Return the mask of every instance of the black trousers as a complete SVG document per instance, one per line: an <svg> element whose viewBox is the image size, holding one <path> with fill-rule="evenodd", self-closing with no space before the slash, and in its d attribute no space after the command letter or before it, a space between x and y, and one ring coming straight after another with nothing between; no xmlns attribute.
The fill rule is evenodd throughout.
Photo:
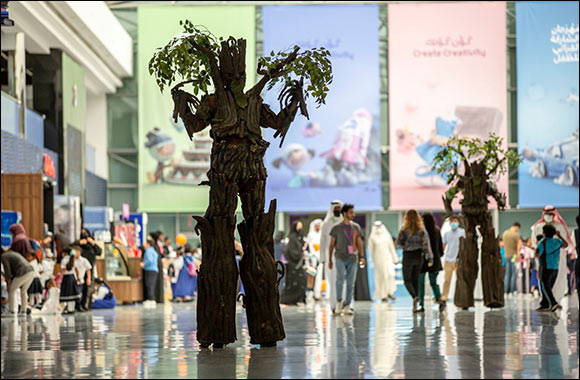
<svg viewBox="0 0 580 380"><path fill-rule="evenodd" d="M552 292L552 288L556 280L558 274L558 270L553 270L544 268L540 268L540 284L542 295L542 299L539 306L546 308L550 308L558 303L554 296Z"/></svg>
<svg viewBox="0 0 580 380"><path fill-rule="evenodd" d="M145 294L144 295L145 300L156 300L156 288L157 282L158 272L152 271L143 271L143 276Z"/></svg>
<svg viewBox="0 0 580 380"><path fill-rule="evenodd" d="M80 305L86 309L90 309L92 304L91 299L92 301L92 288L91 290L92 285L87 287L86 283L85 283L81 285L81 291L82 297L80 301Z"/></svg>
<svg viewBox="0 0 580 380"><path fill-rule="evenodd" d="M402 267L404 282L406 288L411 296L414 298L418 297L418 292L419 278L421 270L423 265L423 260L422 251L420 248L419 250L407 251L403 251L403 258Z"/></svg>

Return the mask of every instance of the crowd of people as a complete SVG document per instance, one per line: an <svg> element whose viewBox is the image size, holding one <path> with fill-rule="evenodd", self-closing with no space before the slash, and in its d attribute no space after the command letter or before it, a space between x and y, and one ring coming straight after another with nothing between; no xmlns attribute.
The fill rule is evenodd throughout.
<svg viewBox="0 0 580 380"><path fill-rule="evenodd" d="M83 227L79 239L71 242L62 230L54 235L48 231L42 241L37 241L28 237L21 223L10 227L13 242L6 251L2 250L2 315L59 313L68 314L87 311L91 309L114 308L117 302L111 287L97 274L96 258L101 255L102 248L97 244L88 230ZM148 234L145 244L140 248L144 300L143 305L148 308L155 307L157 303L163 303L167 297L177 302L194 301L197 291L197 269L201 262L201 246L195 249L189 244L183 244L174 249L170 237L165 237L161 230ZM112 244L121 249L123 244L120 239L114 238Z"/></svg>
<svg viewBox="0 0 580 380"><path fill-rule="evenodd" d="M548 310L554 311L561 308L559 301L567 294L571 294L578 287L580 271L578 267L579 243L578 228L571 233L565 221L553 206L548 206L543 210L542 217L532 227L530 237L521 236L521 224L516 222L502 234L500 245L502 254L502 263L505 268L504 287L507 298L528 295L542 298L537 310L541 311ZM577 216L576 220L577 226L580 222Z"/></svg>
<svg viewBox="0 0 580 380"><path fill-rule="evenodd" d="M2 315L11 316L18 314L67 314L86 311L92 308L115 307L116 300L110 286L97 274L96 259L101 253L101 249L87 229L82 229L79 239L71 243L62 230L54 235L48 231L42 241L37 241L28 237L22 224L15 224L10 227L12 242L8 250L2 249L1 259L2 265Z"/></svg>
<svg viewBox="0 0 580 380"><path fill-rule="evenodd" d="M358 270L366 265L365 246L369 250L374 266L374 298L386 302L396 301L395 268L399 262L397 248L402 251L402 270L404 285L413 300L413 312L419 313L425 310L425 285L428 280L434 300L441 311L446 308L453 274L456 270L462 239L466 236L459 216L450 216L440 229L432 213L409 210L404 214L402 226L395 239L381 221L374 222L368 242L356 221L354 205L333 201L324 219L316 219L310 223L307 235L302 221L294 222L286 239L282 231L275 234L274 257L285 265L285 276L280 283L280 303L288 305L305 304L308 298L318 301L325 299L329 301L334 314L354 315L354 290ZM97 273L96 258L101 255L101 249L88 230L83 229L78 240L70 242L62 230L53 236L49 231L41 242L30 239L20 223L9 227L13 240L8 250L2 253L2 314L11 315L18 313L70 313L86 311L90 309L115 307L116 299L110 287ZM517 221L498 238L504 271L504 287L507 299L521 293L535 297L541 296L538 311L557 311L565 294L571 294L578 284L578 227L571 234L566 223L554 207L546 206L540 219L533 225L530 237L521 237L521 225ZM176 302L194 301L197 293L197 273L202 257L200 244L195 248L183 241L173 247L172 240L160 231L148 233L144 246L140 248L142 258L144 306L149 309L169 298ZM242 245L235 239L236 258L238 263L243 255ZM440 271L444 272L443 289L439 287L437 279ZM240 281L238 288L243 293L243 285Z"/></svg>
<svg viewBox="0 0 580 380"><path fill-rule="evenodd" d="M301 221L294 222L286 240L280 231L275 236L275 258L285 264L286 279L280 283L282 304L293 305L304 303L310 293L316 301L324 298L329 299L334 314L354 314L354 288L358 267L363 268L365 264L365 245L369 250L374 264L375 298L384 302L395 301L395 268L399 260L397 248L402 250L402 271L405 288L413 299L413 313L425 312L425 285L428 280L434 300L441 311L445 310L449 297L453 274L456 270L461 244L466 235L459 216L453 215L446 219L440 229L432 213L409 210L404 214L403 224L395 240L381 221L375 222L367 243L360 226L354 222L354 206L333 201L324 220L317 219L311 222L308 235L304 235L304 227ZM516 222L498 238L505 276L504 281L506 297L510 297L517 292L542 297L537 311L554 311L561 308L560 303L565 294L571 294L578 285L578 227L571 235L565 222L554 207L548 205L544 210L541 219L533 225L531 238L520 237L520 224ZM444 271L443 289L438 285L438 273Z"/></svg>

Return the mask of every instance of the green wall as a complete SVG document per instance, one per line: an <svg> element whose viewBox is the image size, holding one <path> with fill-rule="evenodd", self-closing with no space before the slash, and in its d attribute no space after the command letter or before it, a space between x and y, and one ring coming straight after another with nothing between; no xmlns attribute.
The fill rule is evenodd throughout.
<svg viewBox="0 0 580 380"><path fill-rule="evenodd" d="M85 148L84 144L86 117L86 98L85 75L83 67L76 62L65 53L63 51L62 56L62 85L63 117L63 127L65 139L67 128L72 127L78 130L82 133L81 156L82 164L81 182L83 190L85 187ZM68 195L67 182L67 163L65 158L64 164L65 177L64 192ZM67 145L65 141L64 146L64 157L67 158ZM81 202L84 202L84 191L81 191Z"/></svg>
<svg viewBox="0 0 580 380"><path fill-rule="evenodd" d="M154 77L149 74L148 63L157 48L163 47L175 36L183 31L178 21L187 19L197 25L202 25L218 38L233 36L247 39L246 56L247 89L254 85L256 75L255 42L256 27L254 6L146 6L138 8L138 39L139 43L138 56L138 105L139 119L138 146L139 178L138 205L139 211L169 213L204 212L209 202L209 190L208 186L184 185L165 183L150 184L146 172L153 172L158 163L144 147L147 132L157 127L172 138L176 146L174 159L182 159L181 152L192 146L185 130L180 132L173 127L170 120L173 104L169 87L162 94L157 86ZM183 89L188 90L187 86Z"/></svg>

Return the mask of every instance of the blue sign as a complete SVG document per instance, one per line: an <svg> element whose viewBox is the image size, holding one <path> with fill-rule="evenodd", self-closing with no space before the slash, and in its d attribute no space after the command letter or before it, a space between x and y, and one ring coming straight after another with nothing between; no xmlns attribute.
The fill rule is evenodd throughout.
<svg viewBox="0 0 580 380"><path fill-rule="evenodd" d="M307 101L310 120L298 115L286 135L283 147L279 149L279 139L273 139L274 130L269 129L264 130L264 138L271 143L265 155L265 163L268 175L266 193L267 205L272 198L277 198L278 211L299 212L325 211L332 200L336 199L355 204L357 210L377 210L382 208L380 139L379 8L375 5L333 5L315 6L263 6L264 55L270 55L271 51L289 51L297 44L302 50L324 47L330 51L333 77L325 104L317 109L313 97ZM281 88L276 87L265 94L265 103L269 104L275 112L279 112L278 94Z"/></svg>
<svg viewBox="0 0 580 380"><path fill-rule="evenodd" d="M12 242L12 236L9 230L10 226L16 223L20 223L22 217L20 212L12 211L7 211L1 210L1 247L9 247Z"/></svg>
<svg viewBox="0 0 580 380"><path fill-rule="evenodd" d="M577 207L579 203L579 139L578 135L579 121L579 64L578 49L579 27L579 2L517 2L516 8L517 68L518 86L517 90L518 112L518 145L525 162L519 167L519 207L543 207L547 204L563 207Z"/></svg>

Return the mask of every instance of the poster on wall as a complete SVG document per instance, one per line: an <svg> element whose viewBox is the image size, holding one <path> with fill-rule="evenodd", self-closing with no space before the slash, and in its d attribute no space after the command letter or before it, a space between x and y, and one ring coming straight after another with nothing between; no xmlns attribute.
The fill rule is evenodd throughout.
<svg viewBox="0 0 580 380"><path fill-rule="evenodd" d="M203 181L207 181L207 172L210 167L210 157L212 141L209 135L209 128L198 133L190 140L181 119L174 123L172 116L174 106L169 87L161 94L154 77L149 74L148 63L157 48L163 47L175 36L184 32L178 22L188 19L195 25L204 25L216 38L233 36L237 38L245 38L247 42L246 57L247 89L254 85L256 68L255 39L255 8L250 6L148 6L138 8L139 30L138 75L139 109L139 171L138 176L139 188L139 212L204 212L209 202L209 188L205 186L197 186ZM183 89L191 93L187 84ZM179 77L173 85L179 82Z"/></svg>
<svg viewBox="0 0 580 380"><path fill-rule="evenodd" d="M543 207L547 204L563 207L579 207L579 58L578 54L579 32L579 2L516 2L517 71L518 85L517 89L518 113L518 147L525 160L519 169L519 207Z"/></svg>
<svg viewBox="0 0 580 380"><path fill-rule="evenodd" d="M337 199L355 204L357 210L379 210L382 206L380 146L380 120L379 35L379 22L378 5L336 5L314 6L263 6L263 54L287 50L298 44L304 50L323 46L331 52L333 82L329 87L326 103L317 109L313 98L308 99L309 120L297 115L280 149L278 139L273 139L273 130L264 130L264 138L271 143L265 155L265 163L268 174L266 193L267 203L272 199L277 199L278 211L325 211L332 200ZM264 95L265 103L269 104L275 112L279 112L278 86Z"/></svg>
<svg viewBox="0 0 580 380"><path fill-rule="evenodd" d="M390 209L401 210L412 208L438 210L444 208L441 197L448 187L446 176L435 172L431 165L434 158L451 136L487 138L491 132L504 138L504 148L507 148L506 107L506 2L486 3L388 4L388 24L389 46L388 55L389 81ZM499 190L508 194L508 176L497 180ZM453 207L458 207L458 200Z"/></svg>

